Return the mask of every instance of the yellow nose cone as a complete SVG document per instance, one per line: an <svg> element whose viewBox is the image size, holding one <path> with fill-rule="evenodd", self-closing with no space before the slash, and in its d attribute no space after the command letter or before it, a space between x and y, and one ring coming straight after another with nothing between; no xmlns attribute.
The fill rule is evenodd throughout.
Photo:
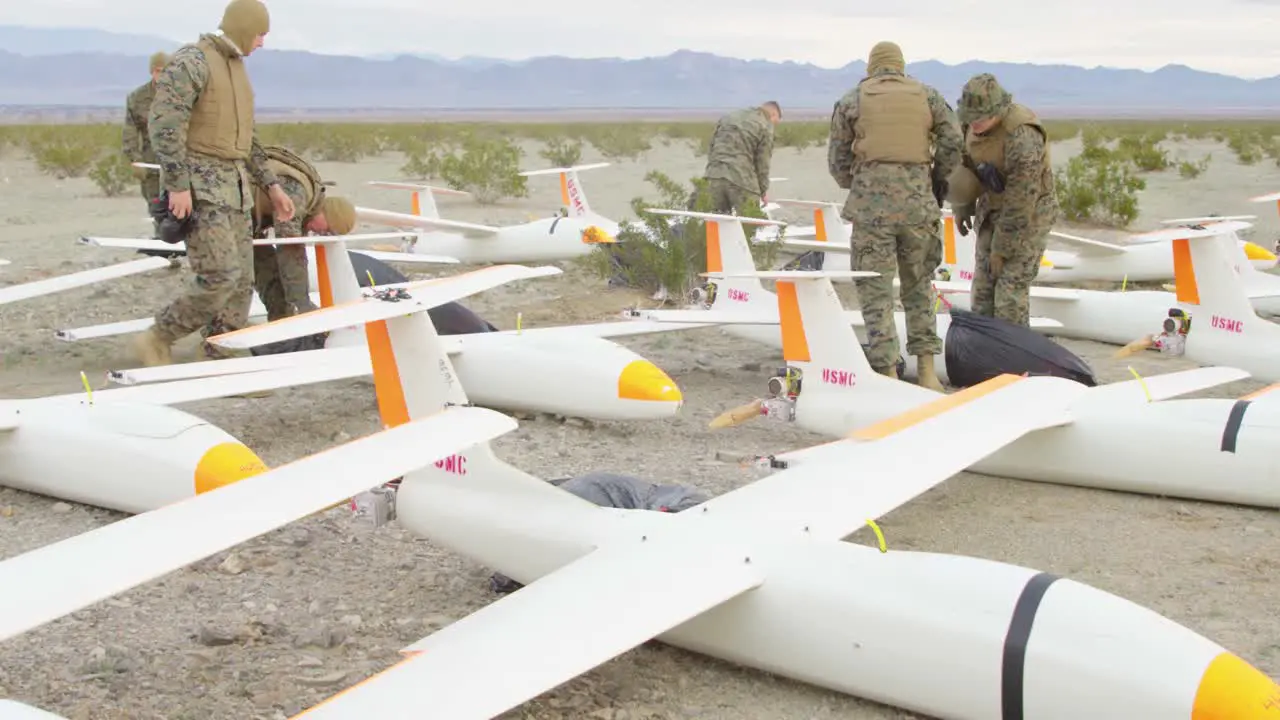
<svg viewBox="0 0 1280 720"><path fill-rule="evenodd" d="M1040 264L1043 267L1050 268L1054 267L1053 262L1046 257L1042 257Z"/></svg>
<svg viewBox="0 0 1280 720"><path fill-rule="evenodd" d="M674 381L662 370L647 360L636 360L627 365L619 375L618 395L620 399L682 403L683 398L682 393Z"/></svg>
<svg viewBox="0 0 1280 720"><path fill-rule="evenodd" d="M194 479L195 493L201 494L236 482L245 478L265 472L267 468L257 455L242 443L226 442L214 446L208 449L197 464Z"/></svg>
<svg viewBox="0 0 1280 720"><path fill-rule="evenodd" d="M585 244L600 244L617 243L616 239L610 234L601 228L596 226L590 226L583 232L582 239Z"/></svg>
<svg viewBox="0 0 1280 720"><path fill-rule="evenodd" d="M1256 244L1251 242L1244 242L1244 249L1246 256L1250 261L1260 261L1277 262L1277 255Z"/></svg>
<svg viewBox="0 0 1280 720"><path fill-rule="evenodd" d="M1238 718L1242 720L1280 720L1280 687L1267 676L1232 653L1222 652L1210 663L1203 675L1194 700L1191 720L1221 720Z"/></svg>

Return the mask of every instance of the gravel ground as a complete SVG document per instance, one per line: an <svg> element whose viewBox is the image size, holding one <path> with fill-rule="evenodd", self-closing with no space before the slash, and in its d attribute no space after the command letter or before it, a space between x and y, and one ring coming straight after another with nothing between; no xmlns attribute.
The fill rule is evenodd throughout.
<svg viewBox="0 0 1280 720"><path fill-rule="evenodd" d="M493 601L485 568L392 526L368 529L340 509L311 517L6 642L0 652L0 697L11 697L80 720L177 720L287 717L396 662L398 649ZM1135 601L1225 645L1273 676L1280 675L1280 583L1280 520L1276 512L1031 483L964 473L882 519L889 547L969 554L1063 574ZM622 340L667 370L684 391L688 403L677 418L662 422L594 424L534 417L494 444L501 458L547 478L598 470L690 484L715 495L759 477L724 457L801 448L824 438L765 421L715 433L705 428L711 417L758 394L777 358L773 350L709 329ZM504 715L509 718L785 720L912 718L918 716L649 643ZM56 328L146 316L173 294L186 270L162 271L3 307L5 341L0 394L29 398L79 389L79 370L99 379L108 368L135 366L123 338L62 344L51 336ZM53 181L21 158L0 156L0 256L15 262L0 271L2 282L23 282L131 258L129 254L75 246L79 234L139 235L145 228L140 198L101 198L87 180ZM274 466L378 429L375 405L368 381L346 381L291 389L261 399L220 399L181 406L229 430ZM504 329L523 311L526 326L598 321L635 302L635 293L602 292L599 281L571 271L562 276L514 284L470 299L467 304ZM1137 227L1149 228L1160 218L1206 212L1259 212L1242 198L1271 190L1261 169L1236 167L1220 148L1208 173L1195 181L1179 181L1175 173L1152 177ZM119 520L119 514L0 488L0 559ZM646 192L642 174L655 167L683 179L698 173L701 162L681 148L658 148L644 161L583 175L593 206L621 219L632 196ZM390 157L352 165L322 164L320 169L360 202L401 209L408 199L362 186L365 179L395 179L400 160ZM475 221L516 221L557 206L555 181L531 183L531 198L488 208L442 199L444 216ZM791 178L787 195L817 199L836 198L819 151L777 153L775 173ZM1109 359L1112 346L1066 341L1107 382L1129 379L1127 367ZM1190 366L1148 354L1131 363L1144 375ZM1203 395L1234 397L1262 386L1247 380ZM1265 214L1257 231L1275 237L1276 217ZM1194 159L1206 150L1197 144L1176 149ZM1055 161L1062 163L1074 147L1055 147ZM866 531L850 540L874 543Z"/></svg>

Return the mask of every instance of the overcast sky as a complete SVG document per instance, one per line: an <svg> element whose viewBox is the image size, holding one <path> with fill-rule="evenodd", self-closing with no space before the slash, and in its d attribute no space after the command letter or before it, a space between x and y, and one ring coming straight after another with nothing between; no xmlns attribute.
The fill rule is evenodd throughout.
<svg viewBox="0 0 1280 720"><path fill-rule="evenodd" d="M558 0L548 3L519 0L267 0L274 26L266 46L326 53L366 55L393 52L435 53L450 57L474 55L517 59L543 55L640 57L665 54L684 48L750 59L795 60L833 68L864 56L874 42L888 38L901 44L909 62L933 58L951 64L973 59L1153 69L1172 63L1251 78L1280 75L1280 0L1053 0L1041 3L1015 0L791 0ZM186 40L218 24L226 0L0 0L0 24L55 26L77 25Z"/></svg>

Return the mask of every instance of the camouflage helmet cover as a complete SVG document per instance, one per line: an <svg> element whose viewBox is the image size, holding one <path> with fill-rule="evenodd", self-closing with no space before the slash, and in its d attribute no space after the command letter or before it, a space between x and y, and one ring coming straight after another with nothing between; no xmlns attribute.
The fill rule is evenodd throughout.
<svg viewBox="0 0 1280 720"><path fill-rule="evenodd" d="M985 118L1002 116L1012 104L1012 97L990 73L982 73L971 78L964 86L957 108L958 120L963 124L968 125Z"/></svg>

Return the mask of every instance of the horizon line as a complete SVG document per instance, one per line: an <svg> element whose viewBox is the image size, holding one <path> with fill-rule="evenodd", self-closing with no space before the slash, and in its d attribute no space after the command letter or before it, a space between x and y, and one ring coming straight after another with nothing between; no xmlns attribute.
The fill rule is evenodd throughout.
<svg viewBox="0 0 1280 720"><path fill-rule="evenodd" d="M616 61L631 62L666 58L682 53L696 54L749 63L805 66L828 71L838 71L860 63L865 64L865 59L854 59L841 66L826 66L807 61L789 59L775 60L760 58L746 58L690 48L681 48L662 54L651 54L632 57L616 56L602 56L580 57L556 54L536 55L523 58L504 58L481 55L468 55L453 57L422 51L395 51L361 54L316 52L308 49L292 48L275 48L267 46L262 51L302 53L324 57L352 58L373 62L392 62L400 58L408 58L427 62L460 63L468 61L483 61L506 64L522 64L545 59L561 59L577 61ZM1280 73L1253 78L1194 67L1183 63L1169 62L1151 70L1133 67L1075 64L1064 62L1040 63L1028 61L969 59L952 64L935 58L907 61L907 67L917 64L934 63L947 68L955 68L972 63L995 65L1017 65L1043 68L1062 67L1080 69L1087 71L1100 70L1154 74L1170 68L1183 68L1200 73L1251 82L1280 79ZM150 37L183 46L187 41L146 33L128 33L83 26L41 26L0 24L1 27L41 31L90 31L119 36ZM27 58L51 57L82 54L118 55L128 57L147 57L150 53L136 55L120 52L99 51L91 52L65 52L28 55L0 48L0 51Z"/></svg>

